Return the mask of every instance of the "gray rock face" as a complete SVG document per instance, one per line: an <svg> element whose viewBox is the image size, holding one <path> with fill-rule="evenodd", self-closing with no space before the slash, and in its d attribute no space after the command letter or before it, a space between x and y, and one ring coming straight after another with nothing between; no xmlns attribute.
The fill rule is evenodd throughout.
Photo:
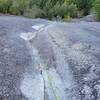
<svg viewBox="0 0 100 100"><path fill-rule="evenodd" d="M21 17L11 16L2 16L0 19L0 100L100 100L100 62L99 64L100 56L100 22L89 22L69 23L51 22L46 20L40 19L36 19L34 20Z"/></svg>
<svg viewBox="0 0 100 100"><path fill-rule="evenodd" d="M92 22L96 21L96 15L94 14L90 15L85 16L87 17L82 18L83 21Z"/></svg>
<svg viewBox="0 0 100 100"><path fill-rule="evenodd" d="M20 90L19 87L22 73L24 72L26 67L31 66L31 62L32 62L31 56L26 46L25 42L21 39L17 37L8 36L11 34L4 31L7 29L3 28L2 29L0 32L0 100L20 100L24 99L26 100L24 96L22 95Z"/></svg>
<svg viewBox="0 0 100 100"><path fill-rule="evenodd" d="M92 15L88 15L82 18L71 19L73 20L70 22L78 22L82 21L89 22L93 22L98 21L96 19L96 15L94 14L90 14Z"/></svg>

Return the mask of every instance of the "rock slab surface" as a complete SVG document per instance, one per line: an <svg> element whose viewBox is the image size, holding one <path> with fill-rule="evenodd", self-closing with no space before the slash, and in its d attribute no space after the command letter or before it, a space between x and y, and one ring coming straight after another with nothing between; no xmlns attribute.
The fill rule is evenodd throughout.
<svg viewBox="0 0 100 100"><path fill-rule="evenodd" d="M81 22L77 23L73 22L74 23L68 23L54 22L46 20L40 19L30 19L22 17L10 16L0 16L0 100L100 100L100 22Z"/></svg>

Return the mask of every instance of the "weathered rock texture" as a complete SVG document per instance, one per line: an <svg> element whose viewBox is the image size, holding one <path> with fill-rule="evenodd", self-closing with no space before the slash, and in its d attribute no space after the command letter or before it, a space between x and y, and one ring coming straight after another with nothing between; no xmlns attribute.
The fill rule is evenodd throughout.
<svg viewBox="0 0 100 100"><path fill-rule="evenodd" d="M100 100L100 62L99 64L100 56L100 22L89 22L69 23L51 22L46 20L40 19L36 19L34 20L21 17L11 16L1 16L0 19L0 100Z"/></svg>

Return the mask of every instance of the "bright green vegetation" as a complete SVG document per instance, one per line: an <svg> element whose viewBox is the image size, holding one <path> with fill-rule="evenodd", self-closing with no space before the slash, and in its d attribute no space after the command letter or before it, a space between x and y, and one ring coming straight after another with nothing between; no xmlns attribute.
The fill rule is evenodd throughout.
<svg viewBox="0 0 100 100"><path fill-rule="evenodd" d="M94 9L96 13L97 17L97 18L100 22L100 0L95 0L94 5Z"/></svg>
<svg viewBox="0 0 100 100"><path fill-rule="evenodd" d="M81 17L85 15L88 15L89 14L92 7L92 4L94 0L0 0L0 13L7 13L17 15L23 15L28 17L37 18L37 17L44 18L52 19L52 18L60 16L58 17L65 19L77 17Z"/></svg>

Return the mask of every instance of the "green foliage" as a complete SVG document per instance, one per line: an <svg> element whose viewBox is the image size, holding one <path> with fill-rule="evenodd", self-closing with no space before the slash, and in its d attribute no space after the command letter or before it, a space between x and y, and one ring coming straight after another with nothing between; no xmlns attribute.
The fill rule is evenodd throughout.
<svg viewBox="0 0 100 100"><path fill-rule="evenodd" d="M44 14L43 10L42 10L36 5L34 5L31 9L27 9L27 10L24 14L24 16L32 18L37 18L38 17L42 18Z"/></svg>
<svg viewBox="0 0 100 100"><path fill-rule="evenodd" d="M76 5L72 4L68 7L68 10L69 16L73 17L77 17L78 10Z"/></svg>
<svg viewBox="0 0 100 100"><path fill-rule="evenodd" d="M79 10L83 11L84 16L85 15L88 15L92 6L92 4L94 0L73 0L73 4L74 2L77 6Z"/></svg>
<svg viewBox="0 0 100 100"><path fill-rule="evenodd" d="M12 4L12 0L0 0L0 12L3 13L8 13L9 11L10 5Z"/></svg>
<svg viewBox="0 0 100 100"><path fill-rule="evenodd" d="M97 17L97 18L100 22L100 0L95 0L95 3L94 1L93 7L96 13Z"/></svg>
<svg viewBox="0 0 100 100"><path fill-rule="evenodd" d="M87 15L89 13L92 6L92 4L93 0L0 0L0 13L8 13L16 15L23 15L33 18L39 17L51 19L58 16L61 18L67 19L66 18L76 17L78 16L78 12L82 11L84 15Z"/></svg>
<svg viewBox="0 0 100 100"><path fill-rule="evenodd" d="M77 9L76 5L72 4L69 5L68 2L64 2L66 1L62 2L58 0L59 1L54 2L54 0L51 4L51 1L45 3L45 7L44 5L43 10L45 13L45 15L44 16L50 19L54 17L61 16L59 17L63 18L66 16L74 17L77 16Z"/></svg>
<svg viewBox="0 0 100 100"><path fill-rule="evenodd" d="M10 8L10 12L13 14L23 15L25 12L29 7L29 0L13 0L12 4Z"/></svg>

